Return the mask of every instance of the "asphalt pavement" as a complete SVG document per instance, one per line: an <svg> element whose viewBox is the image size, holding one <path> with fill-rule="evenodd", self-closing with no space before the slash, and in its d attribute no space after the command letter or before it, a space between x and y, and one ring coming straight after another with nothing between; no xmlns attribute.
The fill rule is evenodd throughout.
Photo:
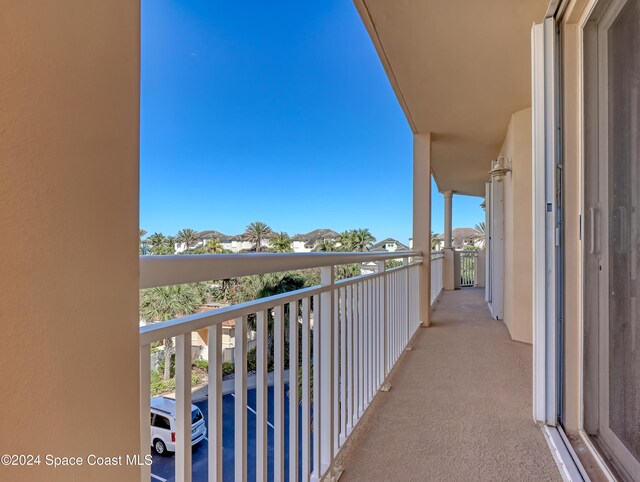
<svg viewBox="0 0 640 482"><path fill-rule="evenodd" d="M223 481L234 481L234 409L235 399L233 393L222 396L223 446L222 454L223 460ZM256 389L248 389L247 394L247 477L249 481L256 481ZM192 448L193 482L207 481L208 463L208 440L206 439ZM174 455L159 456L152 451L153 457L151 482L157 482L174 481ZM274 407L273 387L269 386L268 391L268 480L273 480L273 459L274 455L273 440L274 435L273 422L273 411ZM285 481L289 476L289 408L288 386L285 386L285 399L284 422L285 428L284 446ZM207 399L194 402L202 411L209 433L209 423ZM298 457L301 461L301 445ZM299 421L301 416L301 409L299 405ZM301 428L298 435L301 440Z"/></svg>

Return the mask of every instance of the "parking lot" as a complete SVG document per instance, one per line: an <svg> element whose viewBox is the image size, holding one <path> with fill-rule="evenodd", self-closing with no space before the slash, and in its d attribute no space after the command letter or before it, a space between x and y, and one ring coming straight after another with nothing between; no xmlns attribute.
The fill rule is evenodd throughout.
<svg viewBox="0 0 640 482"><path fill-rule="evenodd" d="M233 394L223 395L223 407L222 412L223 430L223 481L234 481L234 407L235 399ZM256 454L256 389L250 389L247 393L247 427L248 481L256 481ZM208 468L208 440L206 439L193 447L192 457L193 469L193 481L206 481ZM159 456L153 452L152 475L152 482L174 481L174 455ZM269 480L273 480L273 438L274 434L273 419L273 387L269 387L268 396L268 466ZM288 439L289 421L289 407L288 386L285 386L285 408L284 412L285 432L284 450L285 478L288 479L289 465L288 461L289 447ZM195 402L203 414L209 432L209 422L207 400ZM299 447L299 460L301 456L301 451ZM299 408L299 416L301 416L301 408Z"/></svg>

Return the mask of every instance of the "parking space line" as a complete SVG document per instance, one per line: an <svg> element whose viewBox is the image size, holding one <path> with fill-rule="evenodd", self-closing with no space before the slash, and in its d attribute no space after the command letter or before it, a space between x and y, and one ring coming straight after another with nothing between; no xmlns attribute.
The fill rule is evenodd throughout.
<svg viewBox="0 0 640 482"><path fill-rule="evenodd" d="M250 411L257 416L257 412L251 407L248 404L247 407L249 411ZM275 430L275 426L268 421L267 420L267 425L274 430ZM235 399L235 394L231 392L231 396Z"/></svg>
<svg viewBox="0 0 640 482"><path fill-rule="evenodd" d="M156 475L155 476L152 472L151 477L161 481L162 482L167 482L167 479L165 479Z"/></svg>

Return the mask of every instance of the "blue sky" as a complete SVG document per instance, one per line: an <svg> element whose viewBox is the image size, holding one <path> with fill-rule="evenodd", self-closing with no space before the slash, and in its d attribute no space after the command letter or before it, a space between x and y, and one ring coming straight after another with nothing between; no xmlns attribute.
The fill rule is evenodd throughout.
<svg viewBox="0 0 640 482"><path fill-rule="evenodd" d="M141 159L141 228L173 234L186 226L198 230L215 229L231 235L242 232L248 223L259 220L291 235L321 227L339 231L367 226L377 238L394 237L406 242L411 234L412 204L412 134L368 36L350 0L253 2L210 0L142 0ZM454 197L454 226L472 226L483 219L479 198ZM433 231L442 232L442 197L436 192L433 209Z"/></svg>

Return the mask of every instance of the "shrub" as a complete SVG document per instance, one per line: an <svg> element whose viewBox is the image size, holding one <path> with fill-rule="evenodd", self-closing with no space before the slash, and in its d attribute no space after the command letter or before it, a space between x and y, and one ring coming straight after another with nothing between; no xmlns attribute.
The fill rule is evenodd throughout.
<svg viewBox="0 0 640 482"><path fill-rule="evenodd" d="M174 392L176 388L176 380L177 379L173 378L167 381L162 380L162 372L156 371L151 371L151 385L150 390L151 396L156 396L172 392ZM201 383L202 380L200 376L194 373L193 372L191 376L192 380L192 386L195 386Z"/></svg>
<svg viewBox="0 0 640 482"><path fill-rule="evenodd" d="M233 374L235 370L235 366L233 362L223 362L222 367L222 374L223 376L227 376Z"/></svg>
<svg viewBox="0 0 640 482"><path fill-rule="evenodd" d="M195 366L203 370L208 370L208 361L201 359L194 361L194 366Z"/></svg>
<svg viewBox="0 0 640 482"><path fill-rule="evenodd" d="M256 348L254 347L247 352L247 372L256 372L257 370L256 357Z"/></svg>

